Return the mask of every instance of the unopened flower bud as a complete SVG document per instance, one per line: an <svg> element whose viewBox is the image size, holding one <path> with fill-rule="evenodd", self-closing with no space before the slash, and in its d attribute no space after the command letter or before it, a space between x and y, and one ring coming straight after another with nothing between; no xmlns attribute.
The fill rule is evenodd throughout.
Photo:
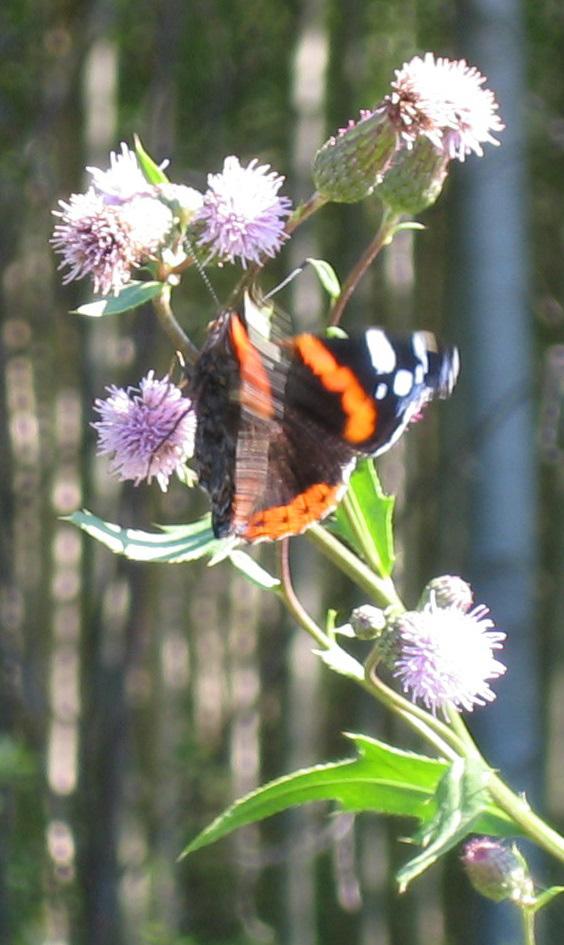
<svg viewBox="0 0 564 945"><path fill-rule="evenodd" d="M324 144L316 154L313 167L313 178L318 192L328 199L337 202L353 203L361 200L370 194L385 172L398 146L398 134L385 109L381 108L374 111L363 111L358 122L352 122Z"/></svg>
<svg viewBox="0 0 564 945"><path fill-rule="evenodd" d="M426 137L420 137L411 149L404 149L398 153L392 166L386 173L381 182L375 189L375 193L393 213L413 215L422 211L434 203L440 194L447 175L449 158Z"/></svg>
<svg viewBox="0 0 564 945"><path fill-rule="evenodd" d="M350 623L354 633L357 638L365 640L376 639L382 632L386 624L386 616L384 611L374 606L366 604L358 607L351 612Z"/></svg>
<svg viewBox="0 0 564 945"><path fill-rule="evenodd" d="M473 601L473 593L470 585L461 578L455 575L444 575L432 579L425 587L417 609L422 610L433 600L436 607L443 608L455 608L465 613L471 608Z"/></svg>
<svg viewBox="0 0 564 945"><path fill-rule="evenodd" d="M160 197L165 201L179 221L182 226L186 226L195 216L201 209L203 202L203 196L197 189L184 185L180 185L172 183L161 183L155 188Z"/></svg>
<svg viewBox="0 0 564 945"><path fill-rule="evenodd" d="M499 902L507 899L524 904L532 904L534 900L534 887L526 861L515 845L510 847L486 837L473 838L466 845L461 859L472 886L485 897Z"/></svg>

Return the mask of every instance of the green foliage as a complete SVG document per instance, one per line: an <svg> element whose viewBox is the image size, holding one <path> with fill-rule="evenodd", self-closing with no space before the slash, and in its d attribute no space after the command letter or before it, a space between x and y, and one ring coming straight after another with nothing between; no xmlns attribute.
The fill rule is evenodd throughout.
<svg viewBox="0 0 564 945"><path fill-rule="evenodd" d="M421 822L423 828L415 841L428 844L428 850L401 870L398 879L404 889L409 880L429 866L443 853L472 830L503 836L518 832L516 825L491 802L483 786L483 767L479 770L461 763L449 766L443 761L401 750L363 735L349 735L359 751L358 758L302 769L269 783L234 803L187 845L183 855L190 854L222 838L242 826L259 821L292 807L315 801L328 800L337 804L340 810L352 812L368 811L414 818Z"/></svg>
<svg viewBox="0 0 564 945"><path fill-rule="evenodd" d="M338 507L335 517L335 531L348 542L355 551L367 559L367 563L371 564L380 575L387 578L391 575L395 558L393 536L393 520L394 498L383 493L372 459L359 463L351 478L346 501Z"/></svg>
<svg viewBox="0 0 564 945"><path fill-rule="evenodd" d="M217 539L212 532L210 514L191 524L170 526L159 526L159 532L149 532L124 527L105 521L84 508L65 519L80 528L115 553L136 561L168 563L180 563L210 557L209 565L213 565L227 558L248 580L265 590L273 590L280 583L245 552L234 547L235 543L233 539Z"/></svg>
<svg viewBox="0 0 564 945"><path fill-rule="evenodd" d="M336 300L341 292L341 288L339 280L332 266L326 260L308 257L306 261L312 266L322 286L330 297L332 301Z"/></svg>
<svg viewBox="0 0 564 945"><path fill-rule="evenodd" d="M156 297L163 290L163 283L156 281L132 281L115 296L101 296L90 302L82 305L71 313L98 318L104 316L117 314L134 309Z"/></svg>
<svg viewBox="0 0 564 945"><path fill-rule="evenodd" d="M145 150L138 135L134 135L135 152L142 170L147 180L151 184L169 183L168 178L162 169L150 156Z"/></svg>

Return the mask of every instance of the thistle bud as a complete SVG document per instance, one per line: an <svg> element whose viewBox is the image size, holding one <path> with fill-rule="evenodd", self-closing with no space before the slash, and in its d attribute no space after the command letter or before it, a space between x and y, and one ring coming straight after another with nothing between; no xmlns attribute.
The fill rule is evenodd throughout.
<svg viewBox="0 0 564 945"><path fill-rule="evenodd" d="M348 126L329 139L316 154L313 167L313 178L318 192L328 199L337 202L351 203L359 201L370 194L381 179L398 147L398 133L383 107L373 111L363 110L359 122L351 121Z"/></svg>
<svg viewBox="0 0 564 945"><path fill-rule="evenodd" d="M380 636L386 625L386 615L384 611L374 606L366 604L356 608L351 612L350 623L353 631L356 637L360 639L367 640L374 639Z"/></svg>
<svg viewBox="0 0 564 945"><path fill-rule="evenodd" d="M469 610L473 602L473 593L470 585L461 578L455 575L445 575L432 579L425 587L418 606L420 611L433 600L436 607L441 608L455 608L465 613Z"/></svg>
<svg viewBox="0 0 564 945"><path fill-rule="evenodd" d="M434 203L440 195L447 173L449 158L426 137L420 137L411 149L405 149L398 153L393 164L375 189L375 193L393 213L413 215L422 211Z"/></svg>
<svg viewBox="0 0 564 945"><path fill-rule="evenodd" d="M508 847L487 837L473 838L466 844L462 858L462 862L469 879L474 889L486 897L498 902L508 899L526 905L534 902L534 886L525 860L516 846Z"/></svg>

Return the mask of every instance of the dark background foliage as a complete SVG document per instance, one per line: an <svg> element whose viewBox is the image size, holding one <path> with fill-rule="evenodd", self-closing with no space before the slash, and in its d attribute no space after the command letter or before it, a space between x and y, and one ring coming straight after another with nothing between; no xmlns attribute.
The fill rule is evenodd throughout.
<svg viewBox="0 0 564 945"><path fill-rule="evenodd" d="M407 854L398 840L410 828L362 817L356 821L313 809L279 818L178 863L183 844L234 797L296 766L338 757L349 750L338 733L347 729L413 742L341 680L318 667L309 644L279 609L224 567L131 565L84 539L60 518L84 504L112 520L147 528L153 522L187 521L206 508L205 499L175 484L166 495L109 481L106 464L94 457L91 404L108 383L134 384L150 366L164 374L172 355L147 309L100 325L66 313L85 299L86 285L62 287L48 243L57 199L84 188L84 165L106 166L108 151L137 132L156 159L172 158L171 178L200 187L229 153L270 162L287 177L287 190L296 201L309 193L311 157L327 135L381 97L394 69L419 51L466 57L488 75L508 127L501 147L456 168L439 203L423 216L426 232L398 237L379 259L347 313L348 324L433 327L462 348L463 377L455 399L437 409L379 466L387 487L398 496L399 582L412 605L428 577L450 570L465 575L508 633L508 667L495 707L476 713L476 729L491 759L558 824L564 825L562 430L563 341L564 11L554 0L441 3L437 0L292 0L138 0L5 0L0 11L1 256L2 264L0 530L0 945L258 945L354 942L363 945L504 943L512 933L508 911L483 909L469 892L455 856L397 899L392 870ZM359 207L329 207L302 229L266 275L272 284L307 255L325 255L343 278L376 227L379 208L369 200ZM314 613L334 605L344 615L360 598L299 539L292 544L299 593ZM199 342L215 309L202 283L192 276L177 295L177 316ZM321 303L314 281L305 276L283 299L300 327L320 324ZM555 902L545 927L546 943L562 942L564 909ZM212 273L220 298L234 285L233 269ZM540 881L561 880L540 858L534 865Z"/></svg>

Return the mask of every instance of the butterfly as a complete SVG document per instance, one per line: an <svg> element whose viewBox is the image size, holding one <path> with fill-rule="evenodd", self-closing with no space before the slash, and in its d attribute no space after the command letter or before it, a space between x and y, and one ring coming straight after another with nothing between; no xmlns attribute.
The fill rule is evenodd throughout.
<svg viewBox="0 0 564 945"><path fill-rule="evenodd" d="M279 539L298 534L330 513L341 500L358 458L382 454L394 444L431 398L448 398L458 377L459 359L456 347L439 346L431 333L419 331L401 338L375 326L354 337L328 337L307 333L272 340L238 311L226 310L212 324L193 371L189 388L197 419L194 460L200 483L211 498L212 527L216 537L236 536L250 542Z"/></svg>

